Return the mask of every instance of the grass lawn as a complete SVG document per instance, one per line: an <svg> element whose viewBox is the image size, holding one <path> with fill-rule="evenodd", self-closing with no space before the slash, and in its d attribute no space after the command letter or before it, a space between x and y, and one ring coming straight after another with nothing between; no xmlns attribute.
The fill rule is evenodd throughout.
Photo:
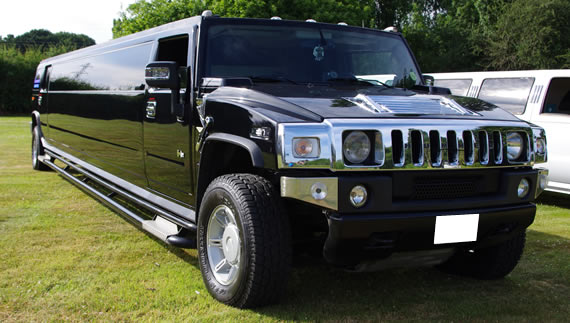
<svg viewBox="0 0 570 323"><path fill-rule="evenodd" d="M36 172L31 169L29 119L22 117L0 117L0 321L140 321L378 321L490 321L509 322L568 321L570 317L570 200L566 197L547 197L540 200L536 221L528 230L526 251L518 267L504 280L487 282L448 275L431 268L408 268L371 273L349 273L318 263L294 266L286 297L280 304L253 310L240 310L222 305L209 296L202 282L195 251L172 248L148 236L53 172Z"/></svg>

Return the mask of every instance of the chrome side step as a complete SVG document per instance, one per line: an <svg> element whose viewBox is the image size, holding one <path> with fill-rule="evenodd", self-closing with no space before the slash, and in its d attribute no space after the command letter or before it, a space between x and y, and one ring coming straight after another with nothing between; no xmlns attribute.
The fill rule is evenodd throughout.
<svg viewBox="0 0 570 323"><path fill-rule="evenodd" d="M61 168L44 155L42 162L59 173L65 178L80 188L122 215L142 229L168 244L179 247L186 248L196 248L196 225L180 218L149 202L142 200L114 185L102 179L80 167L46 150L47 155L58 160L67 166ZM155 216L153 220L148 220L140 216L114 199L118 195L143 208ZM110 191L110 194L106 194L94 187L88 184L90 180ZM83 176L82 180L71 174L68 170L73 170Z"/></svg>
<svg viewBox="0 0 570 323"><path fill-rule="evenodd" d="M152 234L157 237L163 241L168 242L168 237L179 233L179 229L177 225L159 216L158 216L153 220L146 220L142 221L142 228L146 231Z"/></svg>

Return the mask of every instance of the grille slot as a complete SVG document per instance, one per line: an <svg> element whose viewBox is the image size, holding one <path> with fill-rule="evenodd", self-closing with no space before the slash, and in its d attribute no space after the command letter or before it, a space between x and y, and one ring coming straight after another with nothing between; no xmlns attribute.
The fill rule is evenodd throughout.
<svg viewBox="0 0 570 323"><path fill-rule="evenodd" d="M448 157L447 161L452 165L457 165L458 163L458 145L456 133L457 132L449 130L451 131L447 131L447 153Z"/></svg>
<svg viewBox="0 0 570 323"><path fill-rule="evenodd" d="M474 161L474 144L473 135L471 131L465 131L463 132L464 152L464 160L466 165L473 165Z"/></svg>
<svg viewBox="0 0 570 323"><path fill-rule="evenodd" d="M430 140L430 161L433 166L440 166L442 161L441 139L438 131L436 130L432 130L429 132Z"/></svg>
<svg viewBox="0 0 570 323"><path fill-rule="evenodd" d="M503 158L503 154L502 137L500 132L498 131L493 131L493 158L494 164L498 165L502 164Z"/></svg>
<svg viewBox="0 0 570 323"><path fill-rule="evenodd" d="M433 200L452 199L469 197L477 195L477 187L476 180L472 178L446 179L429 179L418 179L414 186L414 191L412 195L412 200Z"/></svg>
<svg viewBox="0 0 570 323"><path fill-rule="evenodd" d="M404 166L405 157L404 152L404 144L402 132L399 130L393 130L391 134L392 140L392 156L393 162L395 167L400 167Z"/></svg>
<svg viewBox="0 0 570 323"><path fill-rule="evenodd" d="M412 162L414 166L418 166L418 167L423 165L424 157L424 153L422 133L418 130L412 130L411 133L411 138L412 158Z"/></svg>
<svg viewBox="0 0 570 323"><path fill-rule="evenodd" d="M488 135L486 131L479 131L479 160L482 165L487 165L489 161L489 140Z"/></svg>

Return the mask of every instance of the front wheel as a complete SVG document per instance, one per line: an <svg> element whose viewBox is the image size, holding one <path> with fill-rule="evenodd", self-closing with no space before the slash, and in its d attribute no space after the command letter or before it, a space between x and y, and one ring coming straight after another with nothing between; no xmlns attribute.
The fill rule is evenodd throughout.
<svg viewBox="0 0 570 323"><path fill-rule="evenodd" d="M198 250L200 267L205 284L211 295L223 303L240 308L249 308L275 302L286 288L291 256L290 249L289 223L285 215L281 213L275 191L271 183L262 177L250 174L231 174L218 177L209 185L203 197L198 220Z"/></svg>
<svg viewBox="0 0 570 323"><path fill-rule="evenodd" d="M510 273L516 266L521 258L524 249L526 234L525 230L512 238L498 245L481 249L469 250L460 250L446 262L440 265L440 269L449 273L470 276L479 279L488 280L499 279L504 277Z"/></svg>

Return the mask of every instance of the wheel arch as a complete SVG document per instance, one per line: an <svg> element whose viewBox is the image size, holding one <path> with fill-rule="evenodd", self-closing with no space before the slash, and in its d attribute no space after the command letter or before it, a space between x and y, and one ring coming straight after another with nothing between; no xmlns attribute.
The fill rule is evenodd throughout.
<svg viewBox="0 0 570 323"><path fill-rule="evenodd" d="M262 152L258 145L250 139L226 133L214 133L206 138L200 154L200 167L197 175L198 181L196 196L196 214L199 215L200 204L204 193L210 182L217 177L227 174L236 173L249 173L258 174L265 165ZM224 156L221 158L216 158L219 156Z"/></svg>
<svg viewBox="0 0 570 323"><path fill-rule="evenodd" d="M30 123L31 129L29 130L33 131L33 130L37 125L42 136L43 134L41 130L40 114L38 111L34 110L31 114L31 125Z"/></svg>

